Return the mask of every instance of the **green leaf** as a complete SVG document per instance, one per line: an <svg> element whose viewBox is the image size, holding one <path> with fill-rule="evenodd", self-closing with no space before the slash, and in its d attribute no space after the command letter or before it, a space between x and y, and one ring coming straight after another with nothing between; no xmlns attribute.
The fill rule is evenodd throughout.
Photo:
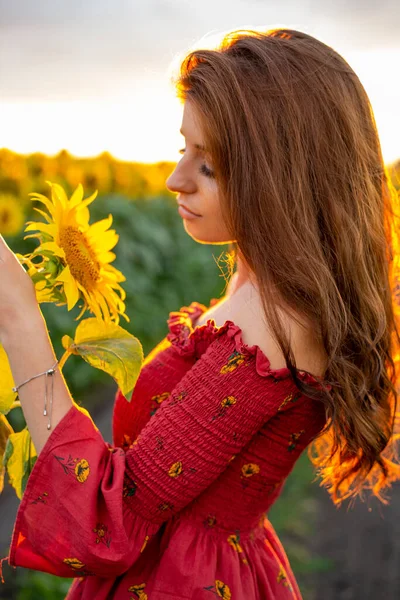
<svg viewBox="0 0 400 600"><path fill-rule="evenodd" d="M13 429L4 415L0 415L0 457L4 457L5 450L9 436L13 433ZM4 480L5 468L1 462L0 467L0 493L2 493L4 486Z"/></svg>
<svg viewBox="0 0 400 600"><path fill-rule="evenodd" d="M30 458L30 468L24 470L21 482L21 487L22 493L25 491L29 476L32 471L32 470L37 459L37 456L35 456Z"/></svg>
<svg viewBox="0 0 400 600"><path fill-rule="evenodd" d="M0 414L7 414L16 398L17 393L12 391L12 389L15 385L11 369L6 352L0 344Z"/></svg>
<svg viewBox="0 0 400 600"><path fill-rule="evenodd" d="M74 340L68 335L63 336L62 344L68 353L80 355L84 360L94 367L104 371L113 377L125 397L130 401L132 392L139 376L144 357L141 343L137 338L115 323L107 323L96 318L90 318L80 322L76 330Z"/></svg>
<svg viewBox="0 0 400 600"><path fill-rule="evenodd" d="M37 459L37 454L32 441L29 431L26 427L20 432L10 434L7 441L6 448L3 458L3 465L6 469L9 479L9 483L15 489L17 497L21 499L26 486L27 481Z"/></svg>

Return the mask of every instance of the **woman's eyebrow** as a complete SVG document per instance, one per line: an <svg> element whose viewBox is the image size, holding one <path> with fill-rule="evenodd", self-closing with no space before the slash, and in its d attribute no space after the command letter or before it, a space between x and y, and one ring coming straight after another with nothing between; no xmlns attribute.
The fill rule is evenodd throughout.
<svg viewBox="0 0 400 600"><path fill-rule="evenodd" d="M194 144L194 146L195 148L204 152L206 151L206 148L202 145L198 144ZM182 129L180 129L180 133L185 137L185 135Z"/></svg>

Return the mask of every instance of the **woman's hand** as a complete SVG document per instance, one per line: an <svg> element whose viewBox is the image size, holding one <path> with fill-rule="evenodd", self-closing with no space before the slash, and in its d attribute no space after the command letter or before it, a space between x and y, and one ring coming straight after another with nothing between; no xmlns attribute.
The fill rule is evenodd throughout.
<svg viewBox="0 0 400 600"><path fill-rule="evenodd" d="M36 297L34 284L22 265L7 244L0 233L0 342L4 347L11 337L23 333L24 325L32 324L42 317L41 312Z"/></svg>

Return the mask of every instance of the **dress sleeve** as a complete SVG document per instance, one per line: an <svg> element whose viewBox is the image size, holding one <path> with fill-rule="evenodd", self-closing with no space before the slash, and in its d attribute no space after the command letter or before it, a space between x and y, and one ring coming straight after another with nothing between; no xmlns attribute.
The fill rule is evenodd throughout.
<svg viewBox="0 0 400 600"><path fill-rule="evenodd" d="M203 327L193 332L193 324L203 312L207 310L206 306L197 302L192 302L190 306L184 306L178 311L173 311L169 313L168 323L169 333L145 358L130 402L128 402L119 389L115 397L112 424L114 445L121 447L125 449L132 443L154 413L184 375L193 365L211 341L213 333L209 327ZM216 303L217 299L212 299L210 305Z"/></svg>
<svg viewBox="0 0 400 600"><path fill-rule="evenodd" d="M126 571L137 561L146 545L165 522L196 498L225 470L234 456L239 453L266 421L278 411L282 401L274 381L259 376L254 367L254 357L243 355L219 344L217 339L178 383L126 452L105 442L88 413L74 404L52 432L33 467L18 511L10 548L9 564L47 572L63 577L94 575L108 578L118 576ZM289 402L282 410L291 410Z"/></svg>

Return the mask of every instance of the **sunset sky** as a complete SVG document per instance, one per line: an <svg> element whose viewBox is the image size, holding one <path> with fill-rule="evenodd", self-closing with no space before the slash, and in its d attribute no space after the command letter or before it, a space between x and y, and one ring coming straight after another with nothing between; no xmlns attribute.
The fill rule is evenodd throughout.
<svg viewBox="0 0 400 600"><path fill-rule="evenodd" d="M39 0L0 0L0 145L26 154L38 150L52 155L64 147L77 156L96 155L105 150L122 159L149 162L161 160L179 160L178 150L184 141L179 132L183 110L169 81L171 62L205 37L234 28L271 28L281 26L304 30L330 45L348 61L360 78L370 98L377 122L385 161L389 163L400 157L400 2L396 0L338 0L334 2L311 0L242 0L190 2L186 0L91 0Z"/></svg>

